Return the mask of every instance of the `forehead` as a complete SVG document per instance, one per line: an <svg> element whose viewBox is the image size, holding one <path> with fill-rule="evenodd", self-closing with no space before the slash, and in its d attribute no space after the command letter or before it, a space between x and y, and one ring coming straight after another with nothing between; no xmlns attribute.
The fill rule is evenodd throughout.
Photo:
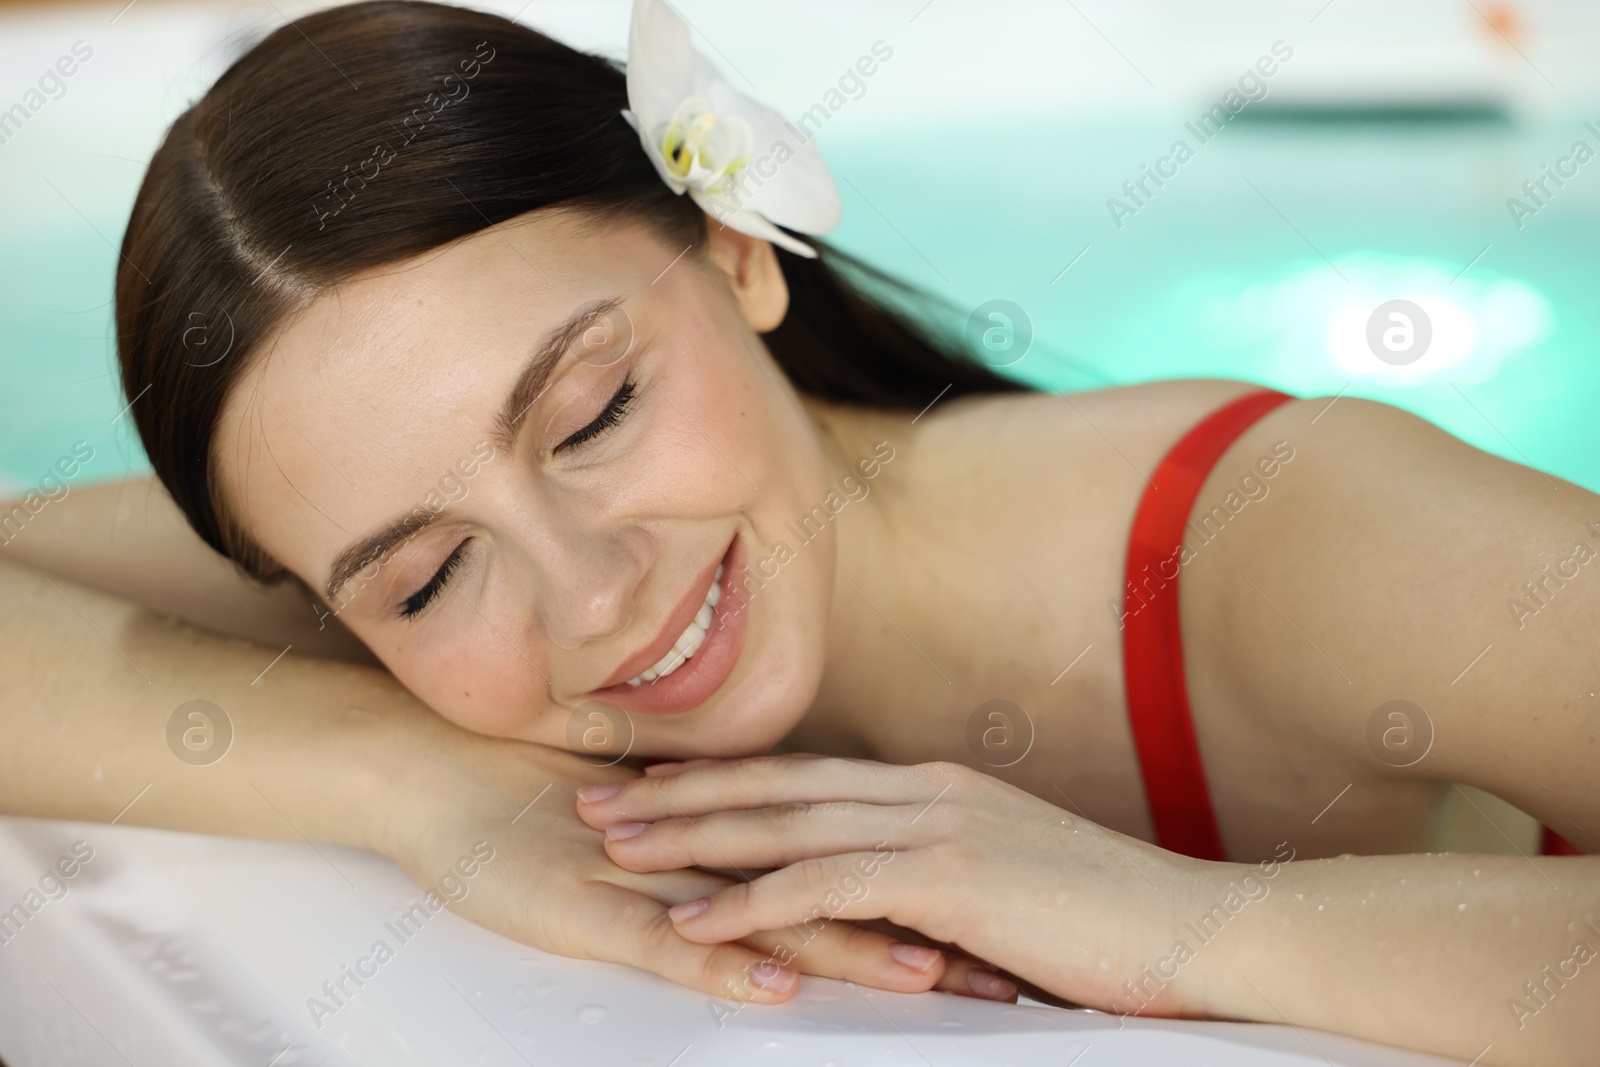
<svg viewBox="0 0 1600 1067"><path fill-rule="evenodd" d="M637 223L597 229L577 215L545 210L499 225L412 259L366 272L320 295L277 330L233 387L221 413L213 449L219 484L228 509L270 555L308 579L350 540L416 504L451 467L487 438L493 416L532 345L583 302L642 288L661 255L661 242Z"/></svg>

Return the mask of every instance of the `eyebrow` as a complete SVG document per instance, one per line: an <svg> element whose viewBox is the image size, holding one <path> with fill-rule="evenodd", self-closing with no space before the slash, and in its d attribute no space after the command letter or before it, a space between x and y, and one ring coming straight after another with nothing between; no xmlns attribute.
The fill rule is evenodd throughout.
<svg viewBox="0 0 1600 1067"><path fill-rule="evenodd" d="M493 422L489 437L497 452L514 450L517 433L528 411L543 393L556 366L578 337L622 303L621 295L584 304L573 311L566 320L549 331L531 350ZM332 601L343 586L372 563L386 556L394 547L415 536L430 525L441 515L420 504L410 512L392 521L374 533L351 544L336 557L325 586L326 599Z"/></svg>

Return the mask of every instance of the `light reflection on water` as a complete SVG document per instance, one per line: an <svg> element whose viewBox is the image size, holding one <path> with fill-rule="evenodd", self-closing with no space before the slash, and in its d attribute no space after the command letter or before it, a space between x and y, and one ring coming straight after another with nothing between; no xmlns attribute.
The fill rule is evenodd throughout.
<svg viewBox="0 0 1600 1067"><path fill-rule="evenodd" d="M1222 376L1257 380L1299 394L1370 396L1413 410L1484 449L1600 490L1600 380L1596 253L1600 246L1600 160L1583 166L1519 228L1506 202L1581 138L1600 148L1580 116L1530 127L1499 123L1264 123L1231 127L1205 145L1117 228L1106 202L1184 132L1182 122L1066 124L1053 128L966 130L966 141L927 131L830 148L830 163L850 177L840 243L872 254L965 311L988 299L1005 298L1025 308L1037 333L1033 350L1011 370L1037 383L1072 389L1171 378ZM1434 351L1411 366L1392 366L1371 356L1361 340L1367 316L1382 301L1409 295L1436 312Z"/></svg>

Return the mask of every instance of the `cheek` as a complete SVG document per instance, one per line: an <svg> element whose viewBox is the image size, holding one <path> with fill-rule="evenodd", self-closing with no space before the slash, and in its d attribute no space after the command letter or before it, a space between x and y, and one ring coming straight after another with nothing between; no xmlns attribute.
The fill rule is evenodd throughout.
<svg viewBox="0 0 1600 1067"><path fill-rule="evenodd" d="M723 351L710 356L685 356L664 365L658 374L651 418L653 429L640 455L631 456L629 476L657 490L650 495L679 515L718 516L748 510L775 479L774 457L782 455L783 434L774 417L772 398L759 386L759 369L739 353Z"/></svg>
<svg viewBox="0 0 1600 1067"><path fill-rule="evenodd" d="M535 740L540 717L548 705L546 683L529 663L479 620L457 635L433 635L433 640L404 643L378 656L406 688L442 717L466 729L489 736Z"/></svg>

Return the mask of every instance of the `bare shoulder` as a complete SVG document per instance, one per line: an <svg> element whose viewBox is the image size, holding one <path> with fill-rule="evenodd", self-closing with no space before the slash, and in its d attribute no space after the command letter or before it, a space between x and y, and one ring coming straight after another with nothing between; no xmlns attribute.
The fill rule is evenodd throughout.
<svg viewBox="0 0 1600 1067"><path fill-rule="evenodd" d="M1227 400L1262 387L1253 383L1229 379L1176 379L1071 393L1039 392L994 394L966 397L934 406L924 418L931 426L953 434L1002 431L1021 435L1046 434L1089 424L1116 432L1120 442L1135 443L1140 436L1174 437Z"/></svg>
<svg viewBox="0 0 1600 1067"><path fill-rule="evenodd" d="M888 436L907 445L905 460L897 460L895 478L932 514L947 516L956 510L988 517L970 532L976 537L993 537L1001 526L1014 541L1006 551L1025 550L1031 539L1104 559L1108 587L1098 593L1098 602L1115 593L1116 559L1141 492L1162 455L1187 429L1230 399L1261 387L1241 381L1201 379L1150 383L1069 394L1038 392L971 396L935 404L907 428L902 420Z"/></svg>
<svg viewBox="0 0 1600 1067"><path fill-rule="evenodd" d="M1129 475L1138 486L1175 440L1206 415L1237 396L1262 388L1254 383L1227 379L1184 379L1115 387L1076 393L1033 392L972 396L936 405L918 419L917 449L939 468L967 456L1003 473L1010 456L1031 455L1035 461L1027 473L1040 474L1039 462L1054 459L1072 462L1081 472L1090 473L1103 469L1108 478L1124 482Z"/></svg>
<svg viewBox="0 0 1600 1067"><path fill-rule="evenodd" d="M1203 488L1196 513L1227 493L1231 468L1281 442L1290 458L1212 541L1198 541L1184 575L1184 631L1193 637L1203 683L1238 700L1265 730L1282 730L1372 778L1471 782L1498 794L1590 848L1600 850L1600 807L1588 786L1600 769L1600 700L1595 696L1600 647L1600 497L1578 486L1479 450L1423 419L1387 404L1351 398L1323 398L1286 403L1239 438ZM1386 707L1401 714L1410 730L1386 733Z"/></svg>

